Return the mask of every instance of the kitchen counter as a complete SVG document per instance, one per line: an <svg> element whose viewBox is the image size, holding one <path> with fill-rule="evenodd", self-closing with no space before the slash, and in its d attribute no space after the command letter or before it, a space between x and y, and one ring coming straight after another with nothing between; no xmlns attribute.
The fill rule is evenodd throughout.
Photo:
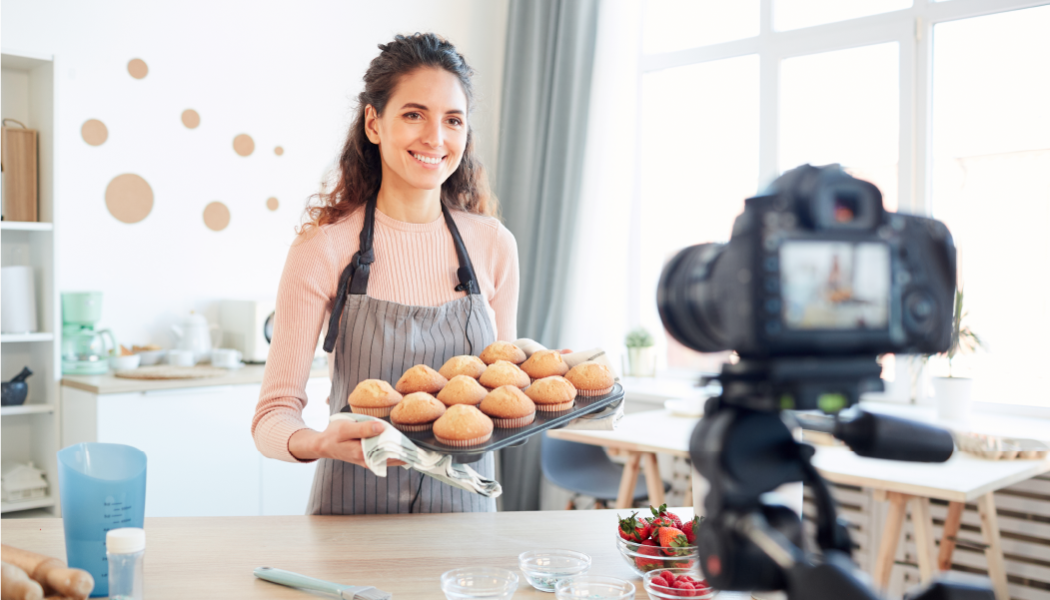
<svg viewBox="0 0 1050 600"><path fill-rule="evenodd" d="M227 374L216 377L189 379L173 379L153 380L131 379L115 377L111 372L104 375L64 375L61 380L61 385L81 390L98 395L199 387L220 386L262 383L265 365L247 365L238 369L228 370ZM328 377L328 367L312 368L310 374L310 378Z"/></svg>
<svg viewBox="0 0 1050 600"><path fill-rule="evenodd" d="M515 598L552 600L553 596L530 587L517 567L517 556L523 551L547 548L568 548L589 554L593 560L589 574L625 578L636 585L638 599L647 598L640 578L632 572L618 552L614 542L617 510L406 515L243 517L179 517L146 519L145 597L154 600L194 598L310 600L315 595L256 579L251 572L258 566L271 566L338 583L371 585L392 593L395 599L443 599L439 575L451 569L469 566L494 566L513 570L521 579ZM65 559L62 519L4 520L3 543ZM719 600L739 600L750 595L722 593ZM673 509L683 517L692 515L691 509Z"/></svg>

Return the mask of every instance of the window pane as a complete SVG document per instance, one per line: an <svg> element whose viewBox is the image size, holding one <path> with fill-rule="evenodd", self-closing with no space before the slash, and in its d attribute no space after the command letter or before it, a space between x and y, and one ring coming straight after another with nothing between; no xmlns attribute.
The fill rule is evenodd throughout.
<svg viewBox="0 0 1050 600"><path fill-rule="evenodd" d="M660 322L655 301L657 284L663 265L680 249L697 243L728 240L734 218L743 210L743 199L756 193L758 172L759 59L750 55L650 73L643 76L641 151L641 263L642 325L668 339ZM668 366L712 369L700 356L671 341L667 347Z"/></svg>
<svg viewBox="0 0 1050 600"><path fill-rule="evenodd" d="M781 172L805 163L816 165L839 163L855 176L871 181L882 191L887 209L896 211L899 143L899 121L898 46L895 42L786 59L782 62L780 80L779 145L779 165Z"/></svg>
<svg viewBox="0 0 1050 600"><path fill-rule="evenodd" d="M1050 337L1050 282L1046 277L1050 248L1050 180L1050 87L1047 74L1050 70L1050 5L935 25L933 43L933 213L947 223L959 248L966 321L987 345L987 350L955 357L951 368L956 376L974 376L974 399L978 401L1050 406L1050 377L1046 368L1046 344ZM941 374L947 374L947 363L934 361Z"/></svg>
<svg viewBox="0 0 1050 600"><path fill-rule="evenodd" d="M912 0L774 0L774 29L782 31L824 24L904 9L912 7Z"/></svg>
<svg viewBox="0 0 1050 600"><path fill-rule="evenodd" d="M721 0L646 0L645 7L643 38L644 54L668 52L757 36L759 32L759 0L734 0L728 3Z"/></svg>

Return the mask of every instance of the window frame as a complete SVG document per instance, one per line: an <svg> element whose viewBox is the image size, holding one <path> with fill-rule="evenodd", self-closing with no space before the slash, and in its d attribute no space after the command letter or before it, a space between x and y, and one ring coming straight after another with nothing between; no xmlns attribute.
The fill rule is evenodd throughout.
<svg viewBox="0 0 1050 600"><path fill-rule="evenodd" d="M760 0L760 27L758 36L665 53L646 54L641 44L645 0L642 0L638 30L637 111L635 126L639 140L642 129L642 79L645 74L666 69L755 54L759 57L759 152L758 185L773 180L779 173L779 85L781 60L789 58L897 41L899 50L899 116L898 205L900 211L923 215L931 215L932 179L930 169L932 162L932 35L935 24L1048 5L1048 0L914 0L910 8L786 31L773 30L773 0ZM632 324L640 323L643 303L652 300L643 296L648 290L641 290L641 232L638 216L642 210L640 177L636 177L630 221L628 280L628 315ZM1050 418L1050 407L975 402L975 409ZM667 369L668 376L682 376L681 370ZM636 156L636 171L640 174L641 156Z"/></svg>

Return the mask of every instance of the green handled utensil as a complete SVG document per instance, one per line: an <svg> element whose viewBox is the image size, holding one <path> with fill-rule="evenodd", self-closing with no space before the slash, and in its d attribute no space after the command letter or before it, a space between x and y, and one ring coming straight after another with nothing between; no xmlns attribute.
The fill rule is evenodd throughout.
<svg viewBox="0 0 1050 600"><path fill-rule="evenodd" d="M345 600L388 600L392 599L392 594L377 589L371 586L358 586L344 585L304 576L299 574L270 567L260 567L253 570L255 576L264 580L291 587L337 594Z"/></svg>

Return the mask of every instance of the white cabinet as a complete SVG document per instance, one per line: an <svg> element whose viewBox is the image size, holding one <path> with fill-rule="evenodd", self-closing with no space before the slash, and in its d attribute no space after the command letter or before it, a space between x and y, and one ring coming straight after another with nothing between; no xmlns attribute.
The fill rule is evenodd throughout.
<svg viewBox="0 0 1050 600"><path fill-rule="evenodd" d="M242 516L304 513L315 464L294 464L265 458L258 452L251 434L251 424L260 391L260 384L240 384L98 395L69 387L63 388L63 445L92 441L132 445L147 454L146 516ZM307 425L322 430L327 422L326 396L330 385L325 378L309 379L307 390L310 400L304 414Z"/></svg>
<svg viewBox="0 0 1050 600"><path fill-rule="evenodd" d="M59 359L60 313L55 285L54 251L55 241L53 175L55 168L53 145L54 101L54 63L50 57L35 57L5 50L0 58L2 76L2 100L0 116L17 121L38 132L38 222L0 222L2 266L28 266L33 268L38 331L31 333L0 334L0 379L8 381L26 365L35 373L28 380L29 394L24 405L0 408L2 431L2 464L0 470L5 473L15 465L31 461L44 472L49 484L48 497L21 502L3 502L0 509L4 516L17 516L20 511L42 508L57 514L57 461L59 418Z"/></svg>

